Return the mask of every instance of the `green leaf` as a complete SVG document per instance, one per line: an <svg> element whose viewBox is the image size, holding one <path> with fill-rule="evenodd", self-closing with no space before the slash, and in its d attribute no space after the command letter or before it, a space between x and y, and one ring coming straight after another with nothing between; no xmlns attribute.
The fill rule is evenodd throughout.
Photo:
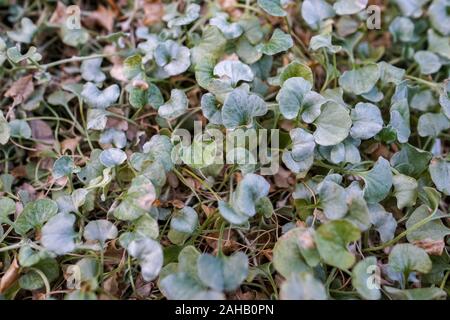
<svg viewBox="0 0 450 320"><path fill-rule="evenodd" d="M244 30L240 24L236 22L232 23L228 22L227 20L229 17L227 13L219 12L217 12L214 18L210 19L209 24L218 28L222 33L225 37L227 39L235 39L237 38L242 34Z"/></svg>
<svg viewBox="0 0 450 320"><path fill-rule="evenodd" d="M230 198L230 204L226 203L223 201L219 201L219 212L226 220L233 224L240 225L247 221L249 218L254 216L257 212L257 204L259 200L267 196L269 191L270 185L263 177L252 173L247 173L238 185L235 192L233 192Z"/></svg>
<svg viewBox="0 0 450 320"><path fill-rule="evenodd" d="M200 283L187 274L183 272L178 272L180 273L171 274L161 280L160 285L161 291L167 299L172 300L186 300L190 299L194 300L198 299L203 300L224 300L224 295L216 291L210 290L206 288Z"/></svg>
<svg viewBox="0 0 450 320"><path fill-rule="evenodd" d="M300 272L302 273L293 274L288 277L285 282L282 283L280 293L280 300L327 300L327 295L324 284L316 279L311 273L305 272Z"/></svg>
<svg viewBox="0 0 450 320"><path fill-rule="evenodd" d="M40 251L32 249L30 245L25 245L20 248L18 258L20 266L25 267L30 267L36 264L40 261L46 259L51 258L51 257L50 253L45 250Z"/></svg>
<svg viewBox="0 0 450 320"><path fill-rule="evenodd" d="M445 36L450 36L450 25L449 27L450 18L447 10L448 6L448 2L444 0L434 0L431 4L428 9L428 13L432 26L438 31Z"/></svg>
<svg viewBox="0 0 450 320"><path fill-rule="evenodd" d="M402 273L407 274L414 271L422 273L428 273L432 267L432 263L427 253L422 249L418 247L408 243L396 244L389 255L389 265L394 271Z"/></svg>
<svg viewBox="0 0 450 320"><path fill-rule="evenodd" d="M333 7L324 0L306 0L302 2L301 13L302 17L309 26L315 30L319 29L320 26L323 20L333 17L335 14Z"/></svg>
<svg viewBox="0 0 450 320"><path fill-rule="evenodd" d="M364 197L368 203L373 203L378 202L384 199L388 194L392 186L392 181L393 177L390 165L388 161L382 157L379 158L371 170L363 172L359 172L358 175L363 179L365 183L364 190Z"/></svg>
<svg viewBox="0 0 450 320"><path fill-rule="evenodd" d="M381 294L380 290L373 281L375 280L376 274L373 274L377 267L377 258L372 256L358 262L354 267L352 271L352 285L364 299L371 300L378 300L381 298Z"/></svg>
<svg viewBox="0 0 450 320"><path fill-rule="evenodd" d="M427 75L432 74L438 72L442 65L438 56L432 52L426 51L418 51L414 54L414 58L417 63L418 63L420 70L421 73Z"/></svg>
<svg viewBox="0 0 450 320"><path fill-rule="evenodd" d="M250 127L253 123L253 117L260 116L267 114L267 106L264 100L256 94L250 93L240 88L236 88L227 97L222 108L222 118L223 124L226 128L233 129L242 126Z"/></svg>
<svg viewBox="0 0 450 320"><path fill-rule="evenodd" d="M296 61L292 61L294 62L289 63L282 71L279 77L280 85L282 86L286 80L290 79L288 78L299 77L303 78L306 80L311 83L312 87L314 83L314 77L312 71L308 65Z"/></svg>
<svg viewBox="0 0 450 320"><path fill-rule="evenodd" d="M358 228L351 223L344 220L335 220L322 225L316 230L315 239L319 253L324 262L332 266L342 269L349 269L355 262L355 256L348 251L347 248L348 244L353 241L357 241L360 237L360 232Z"/></svg>
<svg viewBox="0 0 450 320"><path fill-rule="evenodd" d="M143 65L142 66L143 63L141 55L137 54L136 54L126 58L123 63L123 70L124 76L128 79L132 79L144 72Z"/></svg>
<svg viewBox="0 0 450 320"><path fill-rule="evenodd" d="M63 177L70 177L71 173L77 172L77 168L74 163L71 156L63 156L59 158L54 162L53 167L52 175L54 179L59 179Z"/></svg>
<svg viewBox="0 0 450 320"><path fill-rule="evenodd" d="M19 278L19 285L22 289L29 290L36 290L41 288L45 286L44 280L42 278L40 274L33 270L30 270L25 274ZM44 259L35 264L33 268L40 270L44 274L48 281L50 283L58 278L59 274L59 266L57 261L52 258Z"/></svg>
<svg viewBox="0 0 450 320"><path fill-rule="evenodd" d="M450 162L446 160L438 158L436 158L431 161L429 168L429 171L433 182L438 190L442 192L446 195L450 195Z"/></svg>
<svg viewBox="0 0 450 320"><path fill-rule="evenodd" d="M142 216L146 213L150 211L152 204L156 198L156 192L154 187L151 181L146 177L141 175L133 179L129 188L124 197L124 199L114 211L113 213L116 218L122 220L134 220Z"/></svg>
<svg viewBox="0 0 450 320"><path fill-rule="evenodd" d="M117 148L110 148L105 150L104 150L100 153L99 158L100 162L106 167L109 168L117 166L121 164L127 160L127 156L125 152Z"/></svg>
<svg viewBox="0 0 450 320"><path fill-rule="evenodd" d="M51 218L42 228L42 233L41 242L44 248L58 255L63 255L73 251L76 247L75 242L76 233L74 231L73 226L76 219L74 215L66 213L60 213Z"/></svg>
<svg viewBox="0 0 450 320"><path fill-rule="evenodd" d="M106 76L101 69L101 65L103 60L103 58L96 58L94 59L84 60L81 65L80 70L81 68L81 74L83 79L87 81L96 83L103 82L106 78Z"/></svg>
<svg viewBox="0 0 450 320"><path fill-rule="evenodd" d="M442 132L450 128L450 121L444 114L440 113L424 113L419 118L418 125L417 129L420 136L423 137L437 137Z"/></svg>
<svg viewBox="0 0 450 320"><path fill-rule="evenodd" d="M417 148L409 144L403 144L400 151L394 154L391 159L391 165L397 170L401 173L410 176L417 178L427 169L429 164L432 157L431 153Z"/></svg>
<svg viewBox="0 0 450 320"><path fill-rule="evenodd" d="M380 71L378 65L374 64L369 64L359 69L355 69L350 71L345 71L339 79L339 84L345 91L353 93L359 95L369 92L373 88L380 77Z"/></svg>
<svg viewBox="0 0 450 320"><path fill-rule="evenodd" d="M282 0L258 0L257 3L262 9L270 15L279 17L283 17L287 15L286 11L283 8L283 3L286 1Z"/></svg>
<svg viewBox="0 0 450 320"><path fill-rule="evenodd" d="M301 110L306 94L312 90L312 84L308 81L301 77L291 77L284 82L281 88L276 97L276 99L279 104L281 114L287 119L293 119L297 117L300 110Z"/></svg>
<svg viewBox="0 0 450 320"><path fill-rule="evenodd" d="M0 197L0 224L4 223L8 224L12 224L12 222L8 216L16 212L16 206L15 202L11 199L6 197Z"/></svg>
<svg viewBox="0 0 450 320"><path fill-rule="evenodd" d="M427 34L428 46L428 50L448 59L450 59L450 44L447 37L442 37L436 33L433 29L428 29Z"/></svg>
<svg viewBox="0 0 450 320"><path fill-rule="evenodd" d="M405 289L403 290L391 287L385 286L384 289L390 297L396 300L443 300L447 297L447 293L443 290L437 287L421 288Z"/></svg>
<svg viewBox="0 0 450 320"><path fill-rule="evenodd" d="M334 182L329 180L324 180L320 186L319 189L320 202L324 211L325 216L329 219L335 220L344 217L348 210L347 199L347 195L345 189L338 184Z"/></svg>
<svg viewBox="0 0 450 320"><path fill-rule="evenodd" d="M201 9L200 5L199 5L195 3L190 3L186 8L184 14L176 13L174 18L173 18L169 15L164 16L163 19L168 22L168 27L170 28L174 27L187 25L191 23L197 19L200 15L200 11Z"/></svg>
<svg viewBox="0 0 450 320"><path fill-rule="evenodd" d="M14 229L17 233L21 235L25 235L28 231L36 227L40 228L46 222L51 218L57 214L58 208L57 203L49 199L40 199L35 201L28 203L20 215L17 219L14 225Z"/></svg>
<svg viewBox="0 0 450 320"><path fill-rule="evenodd" d="M158 111L158 115L166 119L174 119L182 115L187 111L189 102L187 97L183 90L176 89L171 89L171 96L169 100L159 107Z"/></svg>
<svg viewBox="0 0 450 320"><path fill-rule="evenodd" d="M28 50L25 54L22 55L18 47L12 47L7 49L6 54L9 60L16 64L20 63L22 61L30 59L36 62L39 62L42 58L41 54L37 52L37 48L33 46L30 46Z"/></svg>
<svg viewBox="0 0 450 320"><path fill-rule="evenodd" d="M203 283L205 285L219 292L224 291L228 292L236 290L247 276L248 274L248 258L243 252L237 252L228 257L224 256L218 257L208 254L203 254L197 259L198 276Z"/></svg>
<svg viewBox="0 0 450 320"><path fill-rule="evenodd" d="M397 222L393 216L392 213L385 211L384 207L377 203L373 203L368 205L370 217L371 222L380 235L380 239L382 243L384 243L393 239L397 225Z"/></svg>
<svg viewBox="0 0 450 320"><path fill-rule="evenodd" d="M346 188L347 196L346 202L347 200L349 210L347 215L345 216L345 220L352 222L355 225L362 231L366 231L371 225L371 221L368 207L366 202L363 197L363 192L358 184L355 183Z"/></svg>
<svg viewBox="0 0 450 320"><path fill-rule="evenodd" d="M410 207L415 205L418 194L418 182L414 178L401 174L393 176L394 195L397 199L397 206L400 210L406 207Z"/></svg>
<svg viewBox="0 0 450 320"><path fill-rule="evenodd" d="M379 132L380 132L383 126L383 121L380 110L377 106L370 103L360 103L362 102L356 104L355 108L351 112L351 118L353 123L350 132L351 136L356 139L360 139L364 140L369 139L373 137Z"/></svg>
<svg viewBox="0 0 450 320"><path fill-rule="evenodd" d="M406 227L408 231L407 237L408 241L412 242L419 241L443 241L445 236L450 234L450 229L445 226L442 221L442 218L449 216L444 214L438 210L432 220L417 228L412 227L425 219L429 218L432 210L426 205L422 205L415 210L408 219L406 223Z"/></svg>
<svg viewBox="0 0 450 320"><path fill-rule="evenodd" d="M111 222L107 220L95 220L89 222L85 227L83 234L84 238L89 241L97 241L103 246L107 240L111 239L115 239L118 235L118 231L116 226Z"/></svg>
<svg viewBox="0 0 450 320"><path fill-rule="evenodd" d="M107 112L103 109L88 109L87 116L87 129L97 130L101 130L105 129L107 121Z"/></svg>
<svg viewBox="0 0 450 320"><path fill-rule="evenodd" d="M289 50L293 45L293 41L290 35L287 34L277 28L273 33L269 41L264 43L257 46L258 51L262 52L263 54L270 55L274 55Z"/></svg>
<svg viewBox="0 0 450 320"><path fill-rule="evenodd" d="M10 135L10 127L3 115L3 112L0 111L0 144L4 145L5 144L9 141Z"/></svg>
<svg viewBox="0 0 450 320"><path fill-rule="evenodd" d="M413 40L414 34L414 23L408 18L399 16L394 18L389 26L389 30L393 37L395 42L410 42Z"/></svg>
<svg viewBox="0 0 450 320"><path fill-rule="evenodd" d="M153 135L150 140L143 145L143 152L148 155L150 161L155 161L160 162L164 167L166 171L172 170L173 166L172 157L171 155L173 146L169 137L162 135Z"/></svg>
<svg viewBox="0 0 450 320"><path fill-rule="evenodd" d="M27 139L31 138L32 134L31 128L25 120L17 119L16 119L9 122L10 132L10 137L23 138Z"/></svg>
<svg viewBox="0 0 450 320"><path fill-rule="evenodd" d="M345 107L332 101L325 103L322 107L321 115L313 122L316 127L316 130L313 135L317 144L327 146L335 145L343 141L348 136L352 122L348 111Z"/></svg>
<svg viewBox="0 0 450 320"><path fill-rule="evenodd" d="M69 46L76 47L78 47L88 42L89 38L90 38L89 34L87 30L83 28L74 28L76 29L68 28L67 29L66 24L62 24L61 30L60 28L63 43Z"/></svg>
<svg viewBox="0 0 450 320"><path fill-rule="evenodd" d="M312 166L314 159L314 151L316 144L315 144L313 135L304 130L299 128L295 128L290 131L290 135L292 140L292 151L284 151L282 157L283 161L288 168L292 171L296 173L303 172L307 171Z"/></svg>
<svg viewBox="0 0 450 320"><path fill-rule="evenodd" d="M333 7L338 15L350 15L355 14L365 9L368 3L368 0L339 0L334 3Z"/></svg>
<svg viewBox="0 0 450 320"><path fill-rule="evenodd" d="M224 81L229 82L232 87L236 87L239 81L245 81L250 82L254 79L254 74L249 66L239 61L225 60L220 62L214 67L213 74L225 80Z"/></svg>
<svg viewBox="0 0 450 320"><path fill-rule="evenodd" d="M34 23L33 22L33 21L26 17L25 17L21 19L20 23L20 27L13 31L8 31L6 32L9 38L14 41L16 42L27 43L27 44L32 42L32 40L38 29Z"/></svg>
<svg viewBox="0 0 450 320"><path fill-rule="evenodd" d="M210 123L219 125L222 124L222 117L220 108L218 106L218 102L214 96L214 95L210 93L207 93L202 96L201 101L201 106L203 115L208 119Z"/></svg>
<svg viewBox="0 0 450 320"><path fill-rule="evenodd" d="M179 232L190 234L192 234L196 228L198 224L198 216L196 211L191 207L187 206L180 210L175 212L171 220L170 224L171 228Z"/></svg>
<svg viewBox="0 0 450 320"><path fill-rule="evenodd" d="M107 144L113 145L118 148L123 148L125 147L127 142L127 138L125 132L114 128L108 128L100 134L99 143L103 144Z"/></svg>
<svg viewBox="0 0 450 320"><path fill-rule="evenodd" d="M158 275L163 265L163 254L161 246L158 242L149 238L142 238L131 241L126 248L128 253L137 260L140 265L141 269L142 275L145 281L151 281L155 279Z"/></svg>
<svg viewBox="0 0 450 320"><path fill-rule="evenodd" d="M404 16L410 16L416 18L420 17L423 13L422 7L426 2L427 4L428 0L396 0L393 2L395 2Z"/></svg>
<svg viewBox="0 0 450 320"><path fill-rule="evenodd" d="M402 81L404 77L406 72L404 69L396 67L390 64L383 61L382 61L377 64L379 65L378 66L380 71L380 81L385 84L390 83L397 85Z"/></svg>
<svg viewBox="0 0 450 320"><path fill-rule="evenodd" d="M145 237L149 237L150 238L155 239L158 237L159 233L159 228L157 220L149 214L144 214L139 218L133 221L134 227L135 225L135 233L136 233Z"/></svg>
<svg viewBox="0 0 450 320"><path fill-rule="evenodd" d="M106 88L102 91L98 89L96 85L91 82L89 82L84 85L82 90L81 95L88 105L93 108L101 109L105 109L109 107L116 102L120 95L120 89L118 85L114 84Z"/></svg>
<svg viewBox="0 0 450 320"><path fill-rule="evenodd" d="M330 34L320 34L312 37L310 41L309 48L310 50L314 51L318 51L323 48L327 49L327 53L334 54L340 51L341 51L342 47L341 46L333 45L332 42L332 35Z"/></svg>
<svg viewBox="0 0 450 320"><path fill-rule="evenodd" d="M308 272L312 270L311 267L315 267L319 263L320 259L314 241L314 229L296 228L289 230L289 231L278 239L273 249L273 264L275 268L283 277L287 278L292 275L302 272Z"/></svg>
<svg viewBox="0 0 450 320"><path fill-rule="evenodd" d="M177 75L182 73L188 69L191 63L190 58L190 52L188 48L180 45L176 42L172 40L167 40L164 42L159 44L155 49L154 56L156 64L160 67L159 73L162 78L166 78L172 76Z"/></svg>

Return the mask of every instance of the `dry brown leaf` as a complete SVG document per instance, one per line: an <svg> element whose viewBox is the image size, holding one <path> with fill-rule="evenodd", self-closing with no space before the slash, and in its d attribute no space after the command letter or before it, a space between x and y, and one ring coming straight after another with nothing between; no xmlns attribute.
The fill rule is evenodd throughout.
<svg viewBox="0 0 450 320"><path fill-rule="evenodd" d="M43 143L49 144L53 144L54 142L54 137L52 129L50 127L45 121L41 120L33 120L29 122L29 123L32 130L32 137L37 140L39 140Z"/></svg>
<svg viewBox="0 0 450 320"><path fill-rule="evenodd" d="M423 239L425 240L414 241L413 244L425 250L428 254L438 256L442 255L443 251L445 247L445 243L443 240L439 240Z"/></svg>
<svg viewBox="0 0 450 320"><path fill-rule="evenodd" d="M118 130L125 131L125 132L129 129L128 124L128 122L119 118L113 116L109 116L106 124L106 128L114 128ZM124 111L118 108L109 108L109 111L116 114L124 116Z"/></svg>
<svg viewBox="0 0 450 320"><path fill-rule="evenodd" d="M150 26L158 23L162 21L162 18L164 14L164 7L161 1L159 0L145 0L147 1L143 1L143 7L145 16L143 22L146 26Z"/></svg>
<svg viewBox="0 0 450 320"><path fill-rule="evenodd" d="M81 140L81 137L77 137L73 138L68 138L62 141L61 144L61 152L63 155L66 151L70 151L73 155L75 152L75 150L79 144Z"/></svg>
<svg viewBox="0 0 450 320"><path fill-rule="evenodd" d="M103 282L102 286L104 290L112 296L116 296L115 297L119 295L119 287L117 279L117 275L118 274L114 273Z"/></svg>
<svg viewBox="0 0 450 320"><path fill-rule="evenodd" d="M60 1L58 1L57 4L56 8L53 12L52 16L50 17L49 22L51 24L63 24L66 20L66 6Z"/></svg>
<svg viewBox="0 0 450 320"><path fill-rule="evenodd" d="M18 263L16 258L14 258L14 259L9 267L3 276L0 281L0 293L4 293L7 289L11 287L18 278L20 274L20 267Z"/></svg>
<svg viewBox="0 0 450 320"><path fill-rule="evenodd" d="M105 28L108 32L112 32L114 26L115 14L113 10L102 5L99 5L98 9L97 10L90 13L89 18L91 19L101 26Z"/></svg>
<svg viewBox="0 0 450 320"><path fill-rule="evenodd" d="M201 207L202 209L208 217L212 215L216 210L216 208L204 205L205 204L201 204Z"/></svg>
<svg viewBox="0 0 450 320"><path fill-rule="evenodd" d="M274 177L274 182L277 187L282 188L289 188L291 185L295 183L295 179L293 176L292 172L281 167L280 167L277 173Z"/></svg>
<svg viewBox="0 0 450 320"><path fill-rule="evenodd" d="M14 82L4 95L13 99L13 107L23 102L28 99L33 92L34 90L34 85L32 79L32 75L27 75Z"/></svg>

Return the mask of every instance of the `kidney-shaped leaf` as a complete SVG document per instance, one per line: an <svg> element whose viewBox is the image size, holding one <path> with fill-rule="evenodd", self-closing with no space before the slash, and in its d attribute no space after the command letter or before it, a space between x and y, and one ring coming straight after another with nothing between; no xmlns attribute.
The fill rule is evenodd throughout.
<svg viewBox="0 0 450 320"><path fill-rule="evenodd" d="M309 272L302 272L300 273L293 274L287 278L285 282L282 283L280 293L280 298L283 300L327 300L327 294L324 285Z"/></svg>
<svg viewBox="0 0 450 320"><path fill-rule="evenodd" d="M191 207L187 206L175 213L171 220L171 228L179 232L190 234L194 231L197 226L198 222L198 216L196 211Z"/></svg>
<svg viewBox="0 0 450 320"><path fill-rule="evenodd" d="M224 256L218 257L208 254L203 254L197 259L198 276L205 285L215 290L220 292L224 291L228 292L236 290L247 276L248 274L248 258L243 252L237 252L228 257Z"/></svg>
<svg viewBox="0 0 450 320"><path fill-rule="evenodd" d="M126 153L120 149L116 148L112 148L104 150L100 153L99 159L101 163L102 164L106 167L111 168L109 167L114 167L119 165L126 161L127 157Z"/></svg>
<svg viewBox="0 0 450 320"><path fill-rule="evenodd" d="M137 239L130 242L127 247L127 250L130 255L137 260L141 267L142 275L145 281L151 281L157 277L163 265L163 252L160 244L156 241L149 238L140 238L142 239Z"/></svg>
<svg viewBox="0 0 450 320"><path fill-rule="evenodd" d="M83 235L86 240L95 241L99 241L102 245L107 241L105 240L114 239L117 237L118 233L117 227L111 222L107 220L97 220L91 221L85 227Z"/></svg>
<svg viewBox="0 0 450 320"><path fill-rule="evenodd" d="M378 283L374 282L381 280L376 278L377 276L376 271L378 267L376 257L371 256L364 259L358 262L354 267L352 271L352 285L364 299L371 300L377 300L381 298L381 294Z"/></svg>
<svg viewBox="0 0 450 320"><path fill-rule="evenodd" d="M409 273L415 271L422 273L428 273L432 267L432 263L426 251L418 247L408 243L396 244L389 255L389 265L394 271L402 273Z"/></svg>
<svg viewBox="0 0 450 320"><path fill-rule="evenodd" d="M380 110L377 106L370 103L357 103L355 107L351 112L351 118L353 123L350 132L351 136L356 139L369 139L376 135L382 129L383 125L383 121Z"/></svg>
<svg viewBox="0 0 450 320"><path fill-rule="evenodd" d="M327 146L335 145L343 141L348 135L352 124L349 112L345 107L332 101L331 101L324 104L320 115L314 122L316 129L313 135L317 144Z"/></svg>
<svg viewBox="0 0 450 320"><path fill-rule="evenodd" d="M335 220L322 225L316 230L315 239L319 253L323 260L328 264L341 269L349 269L355 262L355 256L347 250L348 244L353 241L357 241L360 237L360 232L358 228L350 222L343 220Z"/></svg>
<svg viewBox="0 0 450 320"><path fill-rule="evenodd" d="M339 84L345 91L353 93L359 95L369 92L373 88L380 77L380 73L378 65L374 64L369 64L359 69L356 69L348 71L345 71L339 79Z"/></svg>
<svg viewBox="0 0 450 320"><path fill-rule="evenodd" d="M42 229L41 243L46 249L59 255L62 255L73 251L76 247L75 240L76 234L73 228L76 219L74 215L65 213L60 213L53 217L46 223Z"/></svg>
<svg viewBox="0 0 450 320"><path fill-rule="evenodd" d="M92 107L92 108L105 109L109 107L116 102L120 95L120 89L118 85L114 84L108 87L103 90L98 89L96 85L91 82L89 82L84 85L82 90L81 95L88 105Z"/></svg>
<svg viewBox="0 0 450 320"><path fill-rule="evenodd" d="M390 165L388 161L384 158L380 157L375 164L371 170L363 172L357 174L362 177L365 183L364 190L364 197L368 203L373 203L378 202L384 199L388 194L392 186L393 177Z"/></svg>
<svg viewBox="0 0 450 320"><path fill-rule="evenodd" d="M183 90L175 89L171 89L171 96L169 100L158 108L158 115L166 119L173 119L178 117L184 114L188 108L188 104L189 102L187 96Z"/></svg>
<svg viewBox="0 0 450 320"><path fill-rule="evenodd" d="M124 199L114 211L114 216L121 220L134 220L140 217L146 213L150 211L152 205L156 198L156 192L151 180L146 177L142 175L136 177L132 180L131 185L128 190L124 198Z"/></svg>
<svg viewBox="0 0 450 320"><path fill-rule="evenodd" d="M226 128L233 129L242 126L251 126L253 122L253 117L265 115L267 111L267 106L264 100L256 94L250 93L240 88L236 88L227 97L222 108L222 119L223 123Z"/></svg>
<svg viewBox="0 0 450 320"><path fill-rule="evenodd" d="M14 227L15 231L19 234L24 235L30 230L36 227L42 227L44 223L54 216L55 216L58 211L58 205L53 200L47 199L40 199L35 201L34 201L27 204L22 212L15 222Z"/></svg>
<svg viewBox="0 0 450 320"><path fill-rule="evenodd" d="M285 33L278 28L273 32L272 36L268 42L257 45L257 50L267 55L274 55L278 53L285 52L293 46L293 42L292 37L288 34Z"/></svg>

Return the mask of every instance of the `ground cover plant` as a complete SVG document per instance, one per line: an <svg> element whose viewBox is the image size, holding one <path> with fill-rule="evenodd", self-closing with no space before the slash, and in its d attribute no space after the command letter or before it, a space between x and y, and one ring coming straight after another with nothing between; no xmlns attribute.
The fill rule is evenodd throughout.
<svg viewBox="0 0 450 320"><path fill-rule="evenodd" d="M449 254L450 138L450 1L446 0L256 0L163 1L159 0L113 1L0 1L0 295L1 299L326 299L446 299L449 291L450 258Z"/></svg>

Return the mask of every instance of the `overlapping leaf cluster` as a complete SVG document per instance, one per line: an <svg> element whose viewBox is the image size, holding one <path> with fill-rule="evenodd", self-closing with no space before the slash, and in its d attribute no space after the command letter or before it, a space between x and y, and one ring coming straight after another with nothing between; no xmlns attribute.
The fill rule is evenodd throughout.
<svg viewBox="0 0 450 320"><path fill-rule="evenodd" d="M62 1L0 3L0 155L0 297L7 299L357 299L446 299L449 290L450 258L448 251L450 178L450 2L446 0L409 0L381 1L353 0L161 1L157 0L119 6L110 1L108 6L81 2L81 22L77 23L77 9ZM219 148L230 141L214 139L214 132L237 136L262 129L279 130L279 146L268 149L267 158L282 166L272 175L261 175L263 163L256 152L244 143L225 156L240 160L253 159L256 163L216 163ZM208 139L196 136L188 146L177 138L178 128L193 132L194 121L201 121Z"/></svg>

